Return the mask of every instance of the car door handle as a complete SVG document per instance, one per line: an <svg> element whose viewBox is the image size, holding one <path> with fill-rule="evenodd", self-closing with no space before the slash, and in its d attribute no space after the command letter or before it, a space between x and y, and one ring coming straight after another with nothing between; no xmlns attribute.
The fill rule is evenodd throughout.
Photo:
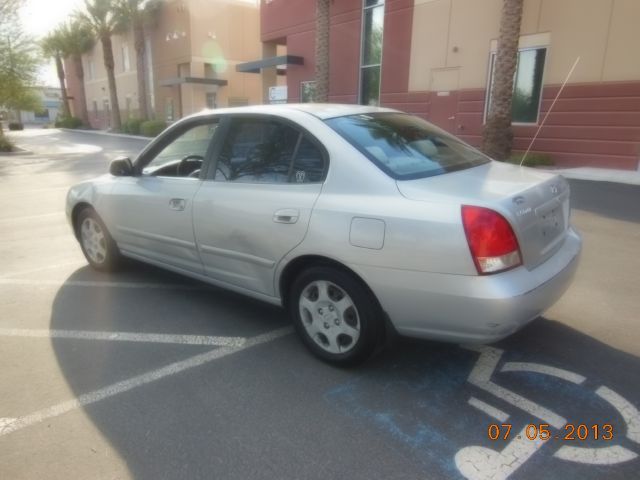
<svg viewBox="0 0 640 480"><path fill-rule="evenodd" d="M169 208L173 210L179 211L183 211L185 208L186 203L185 199L177 198L171 198L169 202Z"/></svg>
<svg viewBox="0 0 640 480"><path fill-rule="evenodd" d="M273 216L273 221L277 223L293 224L297 222L299 217L299 211L295 209L282 209L275 212Z"/></svg>

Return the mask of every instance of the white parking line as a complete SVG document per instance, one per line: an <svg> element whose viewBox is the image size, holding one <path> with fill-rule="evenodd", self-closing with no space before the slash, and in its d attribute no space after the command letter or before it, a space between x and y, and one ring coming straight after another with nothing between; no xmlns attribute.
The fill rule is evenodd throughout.
<svg viewBox="0 0 640 480"><path fill-rule="evenodd" d="M41 214L21 216L0 218L0 223L13 223L23 221L27 221L41 219L51 217L61 217L65 215L64 211L60 212L56 212Z"/></svg>
<svg viewBox="0 0 640 480"><path fill-rule="evenodd" d="M251 347L270 342L291 333L292 327L285 327L265 334L260 335L247 339L243 346L231 347L221 347L168 365L94 391L89 393L83 394L78 397L15 419L5 418L0 424L0 436L8 434L26 427L34 425L43 421L91 404L178 373L207 363L241 351Z"/></svg>
<svg viewBox="0 0 640 480"><path fill-rule="evenodd" d="M0 337L18 337L41 338L72 339L88 340L111 341L134 342L189 345L204 346L215 346L238 347L243 346L246 342L246 338L242 337L231 337L188 335L121 332L57 330L37 329L0 328Z"/></svg>
<svg viewBox="0 0 640 480"><path fill-rule="evenodd" d="M0 285L15 285L38 286L53 286L60 287L64 286L108 288L127 288L150 289L190 290L208 290L213 288L207 285L186 285L174 284L154 283L132 282L89 281L67 280L69 281L43 280L17 279L5 278L0 278Z"/></svg>
<svg viewBox="0 0 640 480"><path fill-rule="evenodd" d="M543 374L557 377L575 384L580 384L584 382L586 378L583 376L573 372L558 368L536 363L520 362L506 362L501 369L502 372L530 372Z"/></svg>
<svg viewBox="0 0 640 480"><path fill-rule="evenodd" d="M478 399L474 397L472 397L468 400L468 404L482 411L488 415L503 423L507 421L509 417L509 414Z"/></svg>
<svg viewBox="0 0 640 480"><path fill-rule="evenodd" d="M32 273L37 273L42 271L55 269L74 265L78 267L87 265L86 261L81 260L72 261L63 263L45 266L32 269L19 271L15 272L5 273L1 275L0 274L0 278L8 278L31 274Z"/></svg>

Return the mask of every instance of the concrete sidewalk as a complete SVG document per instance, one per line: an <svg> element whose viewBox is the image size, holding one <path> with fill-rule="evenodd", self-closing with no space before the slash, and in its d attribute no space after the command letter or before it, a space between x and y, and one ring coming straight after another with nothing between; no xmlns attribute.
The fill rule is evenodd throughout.
<svg viewBox="0 0 640 480"><path fill-rule="evenodd" d="M640 171L610 169L590 167L575 167L577 168L557 169L543 169L551 173L558 173L569 179L612 182L636 185L640 185Z"/></svg>

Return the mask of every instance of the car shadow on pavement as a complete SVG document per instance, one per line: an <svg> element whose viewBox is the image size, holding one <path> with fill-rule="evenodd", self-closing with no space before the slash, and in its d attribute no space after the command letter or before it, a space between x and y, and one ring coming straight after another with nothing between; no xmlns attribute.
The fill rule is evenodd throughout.
<svg viewBox="0 0 640 480"><path fill-rule="evenodd" d="M293 334L143 384L84 406L86 413L127 463L133 479L194 478L462 478L454 460L457 452L468 446L482 446L499 451L508 444L487 439L489 423L511 423L515 432L530 423L544 423L504 399L469 383L469 376L478 361L479 353L457 345L402 339L365 364L349 371L328 366L311 357ZM100 274L83 267L70 276L60 289L52 305L51 330L121 332L249 338L289 325L284 310L146 266L133 264L120 274ZM555 412L575 424L614 424L615 436L611 442L640 454L639 446L628 440L626 420L618 411L593 392L604 385L637 407L640 403L640 358L620 351L551 319L540 318L518 333L492 346L502 356L491 381ZM219 348L197 345L53 338L52 342L59 366L74 394L80 396ZM514 478L539 478L542 472L553 472L553 478L629 478L638 472L638 459L610 465L589 465L553 457L563 442L544 446L519 468ZM580 386L542 373L500 370L508 361L521 365L537 364L568 371L586 377ZM500 422L468 404L472 396L508 414L508 422ZM571 445L594 449L603 446L601 441L583 441Z"/></svg>

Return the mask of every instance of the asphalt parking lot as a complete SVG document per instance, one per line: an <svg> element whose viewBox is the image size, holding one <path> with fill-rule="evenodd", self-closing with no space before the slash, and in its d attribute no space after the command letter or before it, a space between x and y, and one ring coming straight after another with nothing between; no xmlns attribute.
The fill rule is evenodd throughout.
<svg viewBox="0 0 640 480"><path fill-rule="evenodd" d="M282 310L133 262L117 274L102 274L89 270L64 218L64 198L70 184L106 172L109 160L120 154L135 155L145 141L54 130L26 130L15 139L34 154L0 159L0 479L211 479L435 479L638 478L640 447L640 280L640 187L596 182L572 181L573 221L585 237L584 255L574 284L558 304L519 333L495 345L479 347L401 340L365 365L351 370L335 369L312 358L293 334ZM529 441L527 425L548 425L549 441ZM490 440L490 424L497 424L501 437L512 426L508 439ZM592 433L581 441L582 424Z"/></svg>

